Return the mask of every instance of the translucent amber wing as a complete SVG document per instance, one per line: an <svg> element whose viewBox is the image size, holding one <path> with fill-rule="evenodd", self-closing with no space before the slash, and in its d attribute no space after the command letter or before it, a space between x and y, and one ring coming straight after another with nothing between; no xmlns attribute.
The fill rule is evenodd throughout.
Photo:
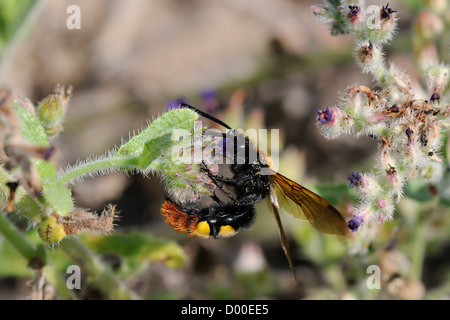
<svg viewBox="0 0 450 320"><path fill-rule="evenodd" d="M316 194L293 181L276 172L272 177L273 184L278 200L280 207L297 218L308 220L310 224L318 230L324 233L340 235L344 236L348 234L350 230L347 225L347 223L338 210L324 199Z"/></svg>

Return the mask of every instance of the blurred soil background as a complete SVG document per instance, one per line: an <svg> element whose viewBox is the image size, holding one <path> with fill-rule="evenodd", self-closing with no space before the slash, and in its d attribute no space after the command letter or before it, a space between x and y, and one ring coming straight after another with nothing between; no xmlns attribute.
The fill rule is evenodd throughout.
<svg viewBox="0 0 450 320"><path fill-rule="evenodd" d="M57 84L73 87L73 96L65 119L65 129L53 143L57 146L56 163L61 169L80 160L105 153L165 110L168 101L183 97L195 106L204 107L200 92L212 89L217 90L217 105L214 113L234 126L246 129L255 122L263 127L280 129L287 158L281 165L280 172L308 187L318 184L345 183L352 172L370 165L377 143L368 138L343 137L331 142L324 139L316 128L317 109L323 109L336 103L339 94L355 83L372 87L372 81L354 62L352 42L344 36L332 37L326 27L316 20L310 11L310 6L320 0L225 0L95 0L68 1L47 1L29 35L15 47L2 75L2 84L35 103L50 94ZM290 271L278 240L278 231L271 214L259 214L253 229L224 240L192 239L174 232L159 213L165 190L157 177L146 178L140 175L114 174L84 181L73 188L77 206L101 212L106 204L114 202L122 213L117 230L144 230L156 236L174 240L184 247L189 257L188 265L181 269L172 269L156 263L149 265L146 271L126 281L142 296L149 298L297 298L314 297L316 287L329 287L318 266L304 255L300 244L292 239L293 252L300 284L293 286ZM402 1L389 0L389 5L400 13L398 34L390 46L386 47L388 58L407 71L417 81L411 51L412 12ZM0 299L25 298L28 294L26 280L5 277L0 282ZM257 289L246 288L246 278L235 278L236 270L254 270L266 265L277 274L269 281L256 278ZM227 117L226 109L231 98L239 89L246 93L241 118ZM69 30L66 26L67 8L72 3L81 8L81 30ZM289 238L297 225L288 217L282 216ZM335 292L323 297L346 298L345 292ZM426 275L424 286L433 286L433 275Z"/></svg>

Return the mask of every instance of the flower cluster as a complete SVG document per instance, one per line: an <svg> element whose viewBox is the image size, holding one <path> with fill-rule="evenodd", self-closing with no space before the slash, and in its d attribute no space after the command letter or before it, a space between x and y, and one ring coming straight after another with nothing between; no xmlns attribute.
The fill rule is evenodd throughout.
<svg viewBox="0 0 450 320"><path fill-rule="evenodd" d="M178 138L174 136L171 138L177 140L169 152L163 154L154 162L154 166L160 171L161 179L165 185L170 198L181 204L198 201L202 197L211 195L216 186L208 176L208 172L213 173L218 173L218 167L212 159L213 155L218 156L220 152L219 146L222 144L222 137L217 137L203 134L207 128L198 120L191 131L187 131Z"/></svg>
<svg viewBox="0 0 450 320"><path fill-rule="evenodd" d="M0 169L1 177L0 182L2 197L7 203L2 200L6 212L24 215L29 218L30 222L38 224L39 233L42 239L47 242L57 242L68 235L77 234L84 230L107 232L112 231L117 214L115 208L111 205L100 217L82 209L74 209L70 190L58 180L54 164L49 161L55 151L55 147L50 144L49 139L56 136L63 128L62 124L64 115L71 93L71 87L67 90L61 86L57 86L53 94L45 98L35 107L29 100L17 97L8 91L0 91Z"/></svg>
<svg viewBox="0 0 450 320"><path fill-rule="evenodd" d="M449 102L447 92L449 81L450 67L443 64L433 64L424 69L427 88L421 90L426 93L422 96L420 91L414 90L411 80L407 74L393 63L386 63L381 46L392 38L396 24L396 11L386 5L374 10L372 5L365 9L363 0L350 4L346 1L328 1L328 5L312 7L313 13L330 26L334 35L338 29L340 33L353 35L356 43L356 62L361 65L363 72L371 74L380 90L376 91L366 86L357 85L349 87L335 106L327 107L325 111L318 111L318 125L323 135L330 140L344 134L354 134L358 136L369 136L378 141L377 165L373 172L367 173L353 172L349 178L349 187L354 189L360 201L353 209L353 217L349 222L349 226L354 232L363 224L374 219L383 222L392 217L395 206L401 199L406 182L412 178L423 177L436 184L442 178L444 167L440 152L444 134L442 129L449 116Z"/></svg>

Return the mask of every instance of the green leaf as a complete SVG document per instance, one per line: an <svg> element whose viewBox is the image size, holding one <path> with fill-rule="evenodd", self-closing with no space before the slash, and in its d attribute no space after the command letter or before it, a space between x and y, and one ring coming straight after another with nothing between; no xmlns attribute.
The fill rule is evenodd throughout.
<svg viewBox="0 0 450 320"><path fill-rule="evenodd" d="M44 197L55 212L61 215L65 215L73 210L73 202L71 196L71 191L58 181L54 165L50 162L41 160L37 160L37 169L40 175L42 184ZM50 146L46 136L44 128L41 125L38 120L31 112L17 104L15 104L17 112L22 128L22 135L29 143L47 148Z"/></svg>
<svg viewBox="0 0 450 320"><path fill-rule="evenodd" d="M24 214L28 219L36 222L40 221L40 212L41 210L37 203L31 198L22 186L19 186L16 192L15 197L15 212L20 214ZM3 207L7 204L10 191L6 184L8 182L14 181L14 178L2 168L0 168L0 196L2 201L1 204Z"/></svg>
<svg viewBox="0 0 450 320"><path fill-rule="evenodd" d="M160 262L171 268L177 268L183 266L187 259L183 250L179 245L174 242L155 238L148 234L139 232L130 232L128 233L116 233L108 236L100 235L88 234L84 236L84 240L88 248L99 254L113 254L120 255L123 259L123 264L120 271L125 274L129 274L141 270L144 266L143 261L156 262Z"/></svg>
<svg viewBox="0 0 450 320"><path fill-rule="evenodd" d="M341 184L327 185L320 185L314 186L318 194L332 204L335 205L339 204L342 199L346 199L353 202L356 200L354 195L346 182Z"/></svg>
<svg viewBox="0 0 450 320"><path fill-rule="evenodd" d="M147 128L120 147L117 153L117 157L126 156L132 158L136 162L135 164L144 170L148 168L152 162L172 147L175 141L172 141L172 135L176 129L189 131L193 129L195 122L198 118L198 114L189 109L173 109L154 120Z"/></svg>
<svg viewBox="0 0 450 320"><path fill-rule="evenodd" d="M432 196L429 191L429 184L426 180L422 179L416 179L414 180L409 180L406 185L405 192L405 196L420 202L426 202L432 200Z"/></svg>
<svg viewBox="0 0 450 320"><path fill-rule="evenodd" d="M46 136L44 128L41 125L36 117L29 111L17 104L15 104L17 113L21 122L22 128L22 134L30 143L49 148L49 143Z"/></svg>
<svg viewBox="0 0 450 320"><path fill-rule="evenodd" d="M43 193L45 199L55 212L60 215L64 216L73 211L73 201L71 195L71 191L61 183L57 177L56 170L54 166L51 162L45 161L40 161L37 166L38 171L42 179Z"/></svg>
<svg viewBox="0 0 450 320"><path fill-rule="evenodd" d="M13 245L0 236L0 277L33 277L33 272L28 266L29 261L21 255ZM30 239L35 232L31 231L23 235Z"/></svg>

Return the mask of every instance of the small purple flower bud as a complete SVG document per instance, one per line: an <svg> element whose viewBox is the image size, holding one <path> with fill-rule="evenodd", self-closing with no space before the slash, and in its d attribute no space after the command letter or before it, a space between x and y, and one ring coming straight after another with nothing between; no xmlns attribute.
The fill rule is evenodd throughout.
<svg viewBox="0 0 450 320"><path fill-rule="evenodd" d="M347 17L350 21L353 24L357 23L361 21L361 14L359 6L355 5L349 5L349 10L347 16Z"/></svg>
<svg viewBox="0 0 450 320"><path fill-rule="evenodd" d="M368 44L361 47L358 52L358 56L361 62L367 65L373 62L373 53L374 49L373 45L371 41L370 40Z"/></svg>
<svg viewBox="0 0 450 320"><path fill-rule="evenodd" d="M44 149L42 151L42 156L44 160L48 161L52 156L55 152L56 149L54 145Z"/></svg>
<svg viewBox="0 0 450 320"><path fill-rule="evenodd" d="M390 19L392 13L398 12L394 10L393 11L390 7L389 9L389 4L385 5L387 6L383 6L380 12L380 16L381 18L386 20Z"/></svg>
<svg viewBox="0 0 450 320"><path fill-rule="evenodd" d="M330 123L328 122L332 121L332 113L328 106L327 109L324 111L317 110L318 114L318 121L322 123Z"/></svg>
<svg viewBox="0 0 450 320"><path fill-rule="evenodd" d="M434 102L440 103L440 97L439 93L435 92L434 92L431 97L430 100L431 103L436 103Z"/></svg>
<svg viewBox="0 0 450 320"><path fill-rule="evenodd" d="M189 103L189 100L186 98L182 96L181 96L176 99L170 100L169 99L166 103L166 109L169 110L180 108L181 103Z"/></svg>
<svg viewBox="0 0 450 320"><path fill-rule="evenodd" d="M215 110L218 104L217 95L217 91L214 89L206 89L201 92L200 95L203 100L203 104L204 108L207 112L211 112Z"/></svg>
<svg viewBox="0 0 450 320"><path fill-rule="evenodd" d="M356 232L360 226L363 221L363 216L354 216L348 223L348 227L353 231L351 232Z"/></svg>
<svg viewBox="0 0 450 320"><path fill-rule="evenodd" d="M349 187L352 188L359 185L361 182L361 177L360 173L357 172L353 172L348 179L350 181L349 183Z"/></svg>
<svg viewBox="0 0 450 320"><path fill-rule="evenodd" d="M350 14L348 15L356 15L360 10L360 8L356 5L349 5L349 9L350 9L348 13Z"/></svg>

